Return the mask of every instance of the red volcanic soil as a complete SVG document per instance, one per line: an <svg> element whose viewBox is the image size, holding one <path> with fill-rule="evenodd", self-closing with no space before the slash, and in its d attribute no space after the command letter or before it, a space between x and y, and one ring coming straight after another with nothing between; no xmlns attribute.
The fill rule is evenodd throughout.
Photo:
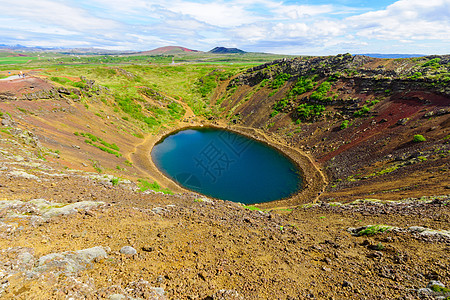
<svg viewBox="0 0 450 300"><path fill-rule="evenodd" d="M448 105L448 98L436 94L418 91L414 92L400 93L392 96L390 101L385 102L380 108L376 117L363 123L358 127L357 138L352 139L351 135L347 137L341 137L345 140L349 140L351 142L343 145L334 151L320 158L318 162L323 163L344 152L345 152L370 139L377 135L384 133L388 130L392 130L396 125L399 120L407 118L411 121L417 120L421 117L428 111L433 110L438 107L443 107ZM354 132L348 133L353 136Z"/></svg>
<svg viewBox="0 0 450 300"><path fill-rule="evenodd" d="M27 77L25 78L21 78L10 80L4 80L0 81L0 93L9 93L13 94L18 97L23 96L21 95L36 92L42 90L50 90L52 87L52 85L46 81L40 78L34 77Z"/></svg>
<svg viewBox="0 0 450 300"><path fill-rule="evenodd" d="M162 47L148 51L141 52L138 54L147 55L151 55L168 54L176 52L199 52L199 51L186 48L178 46L165 46L167 47Z"/></svg>

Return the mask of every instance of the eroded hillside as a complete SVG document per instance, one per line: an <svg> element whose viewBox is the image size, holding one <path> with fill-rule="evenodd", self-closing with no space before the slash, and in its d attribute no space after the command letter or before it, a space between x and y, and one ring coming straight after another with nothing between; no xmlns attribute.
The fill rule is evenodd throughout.
<svg viewBox="0 0 450 300"><path fill-rule="evenodd" d="M450 96L450 56L438 56L410 59L378 59L359 56L339 55L334 57L286 59L253 68L222 85L214 100L219 115L233 123L262 129L286 140L291 146L299 148L311 154L327 173L330 182L321 200L367 198L399 199L407 196L445 194L450 186L448 175L450 120L449 114ZM416 135L422 135L426 141L413 142Z"/></svg>
<svg viewBox="0 0 450 300"><path fill-rule="evenodd" d="M25 71L26 77L0 81L0 296L5 299L416 299L436 299L450 297L449 227L450 218L448 166L449 142L449 57L430 57L417 59L387 60L341 55L336 57L287 59L248 69L234 66L158 65L61 65ZM308 166L307 191L287 207L275 207L280 203L252 206L214 199L184 190L163 176L149 160L149 151L161 136L179 128L204 125L227 127L263 140L301 159L299 163Z"/></svg>

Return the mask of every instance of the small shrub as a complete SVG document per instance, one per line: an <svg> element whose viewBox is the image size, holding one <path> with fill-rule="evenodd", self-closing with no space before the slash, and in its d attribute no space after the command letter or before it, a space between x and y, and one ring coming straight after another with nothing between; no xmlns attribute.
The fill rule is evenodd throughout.
<svg viewBox="0 0 450 300"><path fill-rule="evenodd" d="M414 135L413 140L413 142L417 143L421 142L425 142L426 140L426 139L423 135L417 134L418 135Z"/></svg>
<svg viewBox="0 0 450 300"><path fill-rule="evenodd" d="M155 181L152 183L151 183L143 179L139 179L138 182L138 186L142 192L143 191L152 190L156 192L161 192L165 194L171 194L172 196L173 192L169 189L167 188L163 188Z"/></svg>
<svg viewBox="0 0 450 300"><path fill-rule="evenodd" d="M264 210L255 206L251 205L244 206L245 209L248 209L252 211L264 211Z"/></svg>
<svg viewBox="0 0 450 300"><path fill-rule="evenodd" d="M305 104L300 104L297 108L297 113L300 120L304 120L307 121L318 118L323 115L322 114L324 110L325 112L325 106L321 105L315 105L317 104L312 105L304 103Z"/></svg>
<svg viewBox="0 0 450 300"><path fill-rule="evenodd" d="M368 113L369 111L370 113L370 108L368 106L364 105L359 111L354 112L354 117L360 117Z"/></svg>
<svg viewBox="0 0 450 300"><path fill-rule="evenodd" d="M113 178L110 180L113 186L115 186L119 184L119 178Z"/></svg>
<svg viewBox="0 0 450 300"><path fill-rule="evenodd" d="M285 83L291 76L290 74L282 73L281 73L277 75L270 84L269 87L273 89L277 89L285 84Z"/></svg>
<svg viewBox="0 0 450 300"><path fill-rule="evenodd" d="M362 230L357 233L358 236L369 235L373 235L389 231L392 227L391 226L383 225L370 225L372 226L367 226L366 228Z"/></svg>
<svg viewBox="0 0 450 300"><path fill-rule="evenodd" d="M328 102L332 101L332 97L326 97L326 94L330 91L331 87L331 83L327 81L324 81L317 89L317 90L312 93L310 97L311 100L323 102Z"/></svg>
<svg viewBox="0 0 450 300"><path fill-rule="evenodd" d="M380 241L378 244L374 246L374 250L378 250L378 251L386 249L385 248L385 247Z"/></svg>
<svg viewBox="0 0 450 300"><path fill-rule="evenodd" d="M413 79L413 80L421 78L423 75L421 72L415 72L411 77L410 75L409 79Z"/></svg>
<svg viewBox="0 0 450 300"><path fill-rule="evenodd" d="M340 128L341 130L345 129L349 127L349 121L347 120L345 120L341 123Z"/></svg>
<svg viewBox="0 0 450 300"><path fill-rule="evenodd" d="M439 285L433 285L431 288L434 292L449 293L450 291L450 289L443 287Z"/></svg>
<svg viewBox="0 0 450 300"><path fill-rule="evenodd" d="M435 67L439 67L439 64L441 60L440 58L435 58L433 59L432 59L422 65L424 67L430 67L428 66Z"/></svg>

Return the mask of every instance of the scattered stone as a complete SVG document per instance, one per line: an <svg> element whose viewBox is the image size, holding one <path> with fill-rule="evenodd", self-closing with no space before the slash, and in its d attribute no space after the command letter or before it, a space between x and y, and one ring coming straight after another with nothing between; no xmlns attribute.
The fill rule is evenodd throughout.
<svg viewBox="0 0 450 300"><path fill-rule="evenodd" d="M430 296L434 294L434 293L431 289L427 288L421 288L417 290L417 291L420 297L421 296L426 296L424 295Z"/></svg>
<svg viewBox="0 0 450 300"><path fill-rule="evenodd" d="M40 257L38 261L37 265L29 274L29 276L33 277L50 270L54 270L67 274L73 274L85 269L91 264L94 259L103 258L108 257L104 248L99 246L97 246L92 248L84 249L73 252L50 253L50 254Z"/></svg>
<svg viewBox="0 0 450 300"><path fill-rule="evenodd" d="M4 114L2 119L1 124L6 127L15 127L16 124L15 123L9 114Z"/></svg>
<svg viewBox="0 0 450 300"><path fill-rule="evenodd" d="M433 289L432 288L434 287L432 286L437 286L441 288L445 288L445 285L441 282L436 280L432 280L428 283L427 288Z"/></svg>
<svg viewBox="0 0 450 300"><path fill-rule="evenodd" d="M236 291L234 290L224 290L224 289L216 292L212 297L213 300L241 300L245 299Z"/></svg>
<svg viewBox="0 0 450 300"><path fill-rule="evenodd" d="M120 249L120 253L127 255L135 255L137 253L136 249L132 248L134 247L129 246L125 246Z"/></svg>
<svg viewBox="0 0 450 300"><path fill-rule="evenodd" d="M406 125L406 124L409 120L409 118L403 118L399 120L398 120L396 124L397 125Z"/></svg>
<svg viewBox="0 0 450 300"><path fill-rule="evenodd" d="M342 284L343 287L348 287L353 288L353 284L351 282L344 280Z"/></svg>
<svg viewBox="0 0 450 300"><path fill-rule="evenodd" d="M8 173L12 176L18 177L22 177L28 179L40 180L38 179L40 178L32 174L30 174L24 171L16 170L17 171L12 171Z"/></svg>
<svg viewBox="0 0 450 300"><path fill-rule="evenodd" d="M146 252L150 252L154 251L154 248L149 246L144 246L143 245L142 250Z"/></svg>
<svg viewBox="0 0 450 300"><path fill-rule="evenodd" d="M152 209L152 212L156 214L160 214L165 211L165 209L161 207L156 207Z"/></svg>
<svg viewBox="0 0 450 300"><path fill-rule="evenodd" d="M112 296L111 294L108 298L110 299L108 300L120 300L128 298L122 294L114 294Z"/></svg>

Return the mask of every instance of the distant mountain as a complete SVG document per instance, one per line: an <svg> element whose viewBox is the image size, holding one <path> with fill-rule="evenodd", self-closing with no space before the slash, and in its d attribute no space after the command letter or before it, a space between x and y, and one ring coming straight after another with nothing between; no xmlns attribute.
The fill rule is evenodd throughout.
<svg viewBox="0 0 450 300"><path fill-rule="evenodd" d="M215 47L215 48L209 51L209 53L222 54L228 54L237 53L241 54L246 53L246 52L237 48L231 48L219 47Z"/></svg>
<svg viewBox="0 0 450 300"><path fill-rule="evenodd" d="M393 59L402 58L421 57L426 55L418 54L383 54L373 53L371 54L357 54L360 55L367 56L375 58L391 58Z"/></svg>
<svg viewBox="0 0 450 300"><path fill-rule="evenodd" d="M201 51L189 49L184 47L176 46L165 46L167 47L162 47L154 49L149 51L145 51L136 53L134 54L141 55L172 55L184 53L189 52L199 52Z"/></svg>
<svg viewBox="0 0 450 300"><path fill-rule="evenodd" d="M71 55L123 55L135 53L135 51L126 51L112 50L97 48L70 48L68 49L59 49L51 51L52 52L57 52L62 54Z"/></svg>
<svg viewBox="0 0 450 300"><path fill-rule="evenodd" d="M17 51L26 51L30 52L39 51L46 51L51 50L60 49L62 48L54 48L36 47L31 47L20 45L21 44L14 45L0 44L0 49L4 50L4 49L8 50Z"/></svg>
<svg viewBox="0 0 450 300"><path fill-rule="evenodd" d="M12 45L0 44L0 50L6 50L22 52L43 52L58 53L70 55L109 55L128 54L136 52L134 51L122 51L112 50L97 48L73 48L51 47L30 47L17 44L18 45Z"/></svg>

